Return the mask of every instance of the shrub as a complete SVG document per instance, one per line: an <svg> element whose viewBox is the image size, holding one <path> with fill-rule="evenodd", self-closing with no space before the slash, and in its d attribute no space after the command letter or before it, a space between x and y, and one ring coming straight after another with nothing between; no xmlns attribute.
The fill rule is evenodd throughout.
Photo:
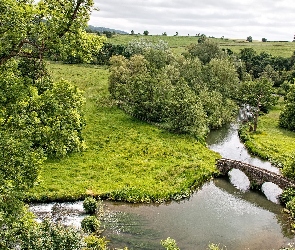
<svg viewBox="0 0 295 250"><path fill-rule="evenodd" d="M295 197L293 197L290 201L286 203L286 207L290 212L291 215L294 219L295 215Z"/></svg>
<svg viewBox="0 0 295 250"><path fill-rule="evenodd" d="M77 250L81 249L83 245L82 240L82 236L79 231L69 227L65 227L58 224L54 224L46 219L45 221L41 223L29 228L27 232L22 234L22 236L18 244L19 244L20 249L48 250L54 249L73 250Z"/></svg>
<svg viewBox="0 0 295 250"><path fill-rule="evenodd" d="M89 214L94 214L96 212L98 205L97 201L95 201L97 200L91 197L87 197L87 199L86 197L83 203L83 207L86 213Z"/></svg>
<svg viewBox="0 0 295 250"><path fill-rule="evenodd" d="M87 216L82 220L81 224L81 228L82 228L84 232L89 233L93 233L98 232L100 227L100 223L98 219L94 216Z"/></svg>
<svg viewBox="0 0 295 250"><path fill-rule="evenodd" d="M285 128L291 131L295 131L295 86L291 86L286 98L286 104L284 109L280 115L279 122L279 126L283 128Z"/></svg>
<svg viewBox="0 0 295 250"><path fill-rule="evenodd" d="M285 204L286 204L290 201L295 197L295 189L293 188L287 188L287 190L286 188L280 196L280 200Z"/></svg>
<svg viewBox="0 0 295 250"><path fill-rule="evenodd" d="M103 237L101 238L94 235L89 235L84 238L84 242L86 243L86 248L83 248L83 250L104 250L108 249L107 246L107 242L105 238Z"/></svg>
<svg viewBox="0 0 295 250"><path fill-rule="evenodd" d="M166 250L179 250L179 247L177 245L175 240L170 238L169 236L166 240L161 240L161 242L162 246L166 248Z"/></svg>

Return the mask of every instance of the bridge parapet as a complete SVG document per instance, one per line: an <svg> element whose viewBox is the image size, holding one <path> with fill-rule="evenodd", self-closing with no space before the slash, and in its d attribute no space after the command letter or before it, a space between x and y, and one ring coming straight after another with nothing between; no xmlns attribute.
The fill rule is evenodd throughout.
<svg viewBox="0 0 295 250"><path fill-rule="evenodd" d="M279 186L283 190L289 187L294 187L295 189L295 183L292 181L283 176L267 170L248 164L238 161L229 159L221 158L223 159L219 159L216 165L221 174L222 175L226 175L230 170L234 169L238 169L245 173L245 174L249 179L252 184L259 185L259 186L266 182L271 182Z"/></svg>

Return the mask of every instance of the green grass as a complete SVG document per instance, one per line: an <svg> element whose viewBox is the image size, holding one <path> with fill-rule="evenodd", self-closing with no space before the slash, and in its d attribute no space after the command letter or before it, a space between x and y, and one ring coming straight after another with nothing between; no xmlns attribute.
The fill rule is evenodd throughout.
<svg viewBox="0 0 295 250"><path fill-rule="evenodd" d="M248 128L245 127L242 132L242 137L245 141L246 146L252 153L257 155L274 163L278 164L278 166L287 166L291 163L292 159L295 155L295 133L281 128L278 125L280 111L282 107L278 105L266 115L260 117L259 119L257 132L248 132Z"/></svg>
<svg viewBox="0 0 295 250"><path fill-rule="evenodd" d="M218 43L219 43L221 48L227 48L231 49L234 53L239 53L241 49L248 48L253 48L257 53L266 52L271 54L274 56L291 57L295 49L295 42L266 42L254 41L250 43L245 40L241 39L230 39L210 38L213 39ZM145 38L152 41L158 41L159 39L163 40L167 42L174 52L179 54L185 51L185 48L192 43L198 43L198 37L194 36L170 36L154 35L150 36L136 35L116 35L108 39L108 42L115 44L128 44L129 41L136 39Z"/></svg>
<svg viewBox="0 0 295 250"><path fill-rule="evenodd" d="M104 198L134 202L162 201L172 199L178 199L189 196L191 191L209 179L216 171L215 162L220 156L210 150L190 136L172 134L151 125L132 118L113 105L109 98L107 89L108 69L103 67L76 65L64 65L52 62L49 67L55 80L63 78L72 82L85 92L86 101L85 114L87 124L83 132L87 146L87 150L81 153L73 154L61 160L48 160L42 167L39 184L27 194L27 199L33 201L74 200L81 199L90 194Z"/></svg>

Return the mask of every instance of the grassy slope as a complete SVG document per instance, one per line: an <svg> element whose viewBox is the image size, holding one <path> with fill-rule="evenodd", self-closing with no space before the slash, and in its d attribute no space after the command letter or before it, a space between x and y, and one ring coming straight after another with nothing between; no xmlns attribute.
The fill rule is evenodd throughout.
<svg viewBox="0 0 295 250"><path fill-rule="evenodd" d="M278 123L281 106L277 106L267 114L259 118L258 129L257 133L249 133L247 128L242 131L247 134L247 138L245 144L250 151L255 154L260 156L265 159L269 160L280 165L288 165L291 161L295 154L295 133L284 129L279 128Z"/></svg>
<svg viewBox="0 0 295 250"><path fill-rule="evenodd" d="M217 39L213 39L218 43L219 43L221 48L227 48L231 49L234 53L239 53L241 49L246 48L252 48L259 53L264 51L273 55L276 56L290 57L295 49L295 42L261 42L255 41L251 43L244 41L246 40ZM154 41L156 41L160 39L166 41L175 53L180 53L185 51L185 47L193 43L197 43L199 37L191 36L165 36L155 35L151 36L133 35L116 35L109 39L108 38L108 42L115 44L126 44L133 39L137 39L144 38Z"/></svg>
<svg viewBox="0 0 295 250"><path fill-rule="evenodd" d="M86 101L85 112L87 123L84 134L88 148L84 153L74 154L62 160L51 160L45 163L41 172L40 184L32 190L28 196L29 200L71 200L80 199L89 193L117 200L121 199L129 201L160 201L189 195L190 189L199 185L212 176L215 171L215 160L220 156L197 142L191 137L171 134L146 123L141 122L130 117L117 108L112 106L108 98L107 84L108 72L106 68L90 66L74 65L66 65L51 63L50 68L56 80L62 78L70 80L85 92Z"/></svg>

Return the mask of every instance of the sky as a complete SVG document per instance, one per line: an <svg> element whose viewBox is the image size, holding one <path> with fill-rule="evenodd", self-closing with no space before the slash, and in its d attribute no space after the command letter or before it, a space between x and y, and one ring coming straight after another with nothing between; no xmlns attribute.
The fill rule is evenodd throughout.
<svg viewBox="0 0 295 250"><path fill-rule="evenodd" d="M189 35L194 36L199 33L219 38L223 36L226 38L241 39L245 39L249 36L252 36L253 40L260 40L265 37L268 41L292 41L295 34L295 4L294 0L165 0L95 0L95 7L99 7L99 11L93 11L90 19L89 24L95 26L122 30L130 33L132 29L136 33L142 33L146 30L152 35L160 35L165 32L169 35L175 35L177 31L179 35L185 36Z"/></svg>

